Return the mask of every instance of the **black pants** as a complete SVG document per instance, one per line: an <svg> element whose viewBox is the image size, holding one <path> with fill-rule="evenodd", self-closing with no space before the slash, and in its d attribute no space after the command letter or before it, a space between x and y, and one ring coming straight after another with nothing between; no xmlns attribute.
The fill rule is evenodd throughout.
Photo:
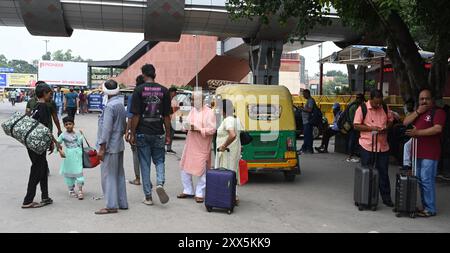
<svg viewBox="0 0 450 253"><path fill-rule="evenodd" d="M389 152L381 152L376 154L377 158L376 159L376 164L375 166L378 171L379 175L379 188L381 196L383 201L391 201L391 189L389 175L388 171L389 165ZM361 164L364 166L373 166L373 162L375 158L375 154L371 152L367 151L363 148L361 148Z"/></svg>
<svg viewBox="0 0 450 253"><path fill-rule="evenodd" d="M27 191L23 204L26 205L32 203L36 194L36 189L38 184L40 184L42 195L42 199L46 199L49 198L48 191L48 164L46 158L46 152L41 155L37 154L31 150L28 149L28 153L32 163L28 184Z"/></svg>
<svg viewBox="0 0 450 253"><path fill-rule="evenodd" d="M351 156L352 156L356 155L358 147L359 133L357 130L353 129L348 133L348 142L347 153Z"/></svg>
<svg viewBox="0 0 450 253"><path fill-rule="evenodd" d="M329 141L331 137L336 135L338 132L329 127L329 128L326 129L322 137L322 141L321 146L324 147L324 150L328 150Z"/></svg>
<svg viewBox="0 0 450 253"><path fill-rule="evenodd" d="M67 112L69 117L72 117L75 121L75 117L77 109L76 107L67 107Z"/></svg>

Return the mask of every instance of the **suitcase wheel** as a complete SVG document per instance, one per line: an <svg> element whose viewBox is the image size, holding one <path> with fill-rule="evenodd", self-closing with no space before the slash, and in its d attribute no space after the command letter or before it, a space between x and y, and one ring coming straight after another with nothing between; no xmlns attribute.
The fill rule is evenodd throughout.
<svg viewBox="0 0 450 253"><path fill-rule="evenodd" d="M208 206L206 206L206 210L209 212L213 211L212 210L212 207Z"/></svg>
<svg viewBox="0 0 450 253"><path fill-rule="evenodd" d="M397 213L396 216L396 217L400 217L398 218L402 217L402 214L401 213Z"/></svg>
<svg viewBox="0 0 450 253"><path fill-rule="evenodd" d="M227 212L230 216L233 212L233 209L229 209L228 211L227 209Z"/></svg>
<svg viewBox="0 0 450 253"><path fill-rule="evenodd" d="M358 210L361 211L365 210L364 209L364 207L362 206L358 206Z"/></svg>
<svg viewBox="0 0 450 253"><path fill-rule="evenodd" d="M356 205L354 206L358 206L358 203L357 202L353 203Z"/></svg>

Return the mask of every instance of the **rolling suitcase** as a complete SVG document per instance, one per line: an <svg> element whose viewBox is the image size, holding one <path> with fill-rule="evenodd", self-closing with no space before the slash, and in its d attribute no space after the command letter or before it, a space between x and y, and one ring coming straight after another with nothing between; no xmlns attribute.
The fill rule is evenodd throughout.
<svg viewBox="0 0 450 253"><path fill-rule="evenodd" d="M372 134L372 154L373 154L371 166L364 166L360 165L355 168L354 181L354 201L359 211L369 209L376 212L379 196L379 176L377 168L376 170L376 165L378 149L378 135L375 131Z"/></svg>
<svg viewBox="0 0 450 253"><path fill-rule="evenodd" d="M206 175L205 203L205 206L208 212L212 212L213 208L218 208L227 210L227 213L230 214L233 212L236 202L236 187L237 181L235 172L224 168L219 168L219 160L222 155L218 152L216 152L215 166L212 170L207 170ZM229 160L229 149L227 149L227 155Z"/></svg>
<svg viewBox="0 0 450 253"><path fill-rule="evenodd" d="M404 172L399 172L396 177L395 206L393 210L396 214L397 218L398 217L408 216L415 219L416 215L417 191L418 179L416 175L417 151L417 139L413 138L411 143L412 157L412 176Z"/></svg>

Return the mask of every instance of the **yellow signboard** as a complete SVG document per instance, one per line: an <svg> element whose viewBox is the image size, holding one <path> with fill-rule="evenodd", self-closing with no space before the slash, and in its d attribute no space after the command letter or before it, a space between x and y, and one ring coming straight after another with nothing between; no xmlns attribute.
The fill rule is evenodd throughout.
<svg viewBox="0 0 450 253"><path fill-rule="evenodd" d="M23 74L9 73L7 79L7 86L12 87L34 87L37 81L37 75L35 74Z"/></svg>

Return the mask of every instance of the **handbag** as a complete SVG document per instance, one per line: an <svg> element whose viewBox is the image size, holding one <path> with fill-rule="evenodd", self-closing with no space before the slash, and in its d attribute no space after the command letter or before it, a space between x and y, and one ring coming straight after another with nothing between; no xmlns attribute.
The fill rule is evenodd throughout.
<svg viewBox="0 0 450 253"><path fill-rule="evenodd" d="M249 144L253 141L253 137L247 132L245 131L241 131L240 133L240 137L241 145L245 145Z"/></svg>
<svg viewBox="0 0 450 253"><path fill-rule="evenodd" d="M240 138L241 145L246 145L250 144L253 140L253 138L247 131L243 131L241 130L242 128L237 126L239 121L237 117L235 117L236 130L240 130L240 134L239 138Z"/></svg>
<svg viewBox="0 0 450 253"><path fill-rule="evenodd" d="M83 134L83 138L88 146L89 147L83 147L83 168L94 168L100 164L100 160L99 160L97 152L95 148L92 148L87 140Z"/></svg>

